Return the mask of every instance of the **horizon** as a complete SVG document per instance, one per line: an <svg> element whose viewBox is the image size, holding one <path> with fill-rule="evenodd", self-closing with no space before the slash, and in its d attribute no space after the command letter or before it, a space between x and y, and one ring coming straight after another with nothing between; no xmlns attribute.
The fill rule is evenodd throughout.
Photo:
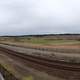
<svg viewBox="0 0 80 80"><path fill-rule="evenodd" d="M53 34L31 34L27 35L29 34L25 34L21 35L23 34L19 35L0 35L0 37L8 37L12 36L10 37L19 36L40 36L38 35L43 36L47 35L45 36L57 35L80 35L80 33L60 33L62 34L56 33L58 34L55 33Z"/></svg>

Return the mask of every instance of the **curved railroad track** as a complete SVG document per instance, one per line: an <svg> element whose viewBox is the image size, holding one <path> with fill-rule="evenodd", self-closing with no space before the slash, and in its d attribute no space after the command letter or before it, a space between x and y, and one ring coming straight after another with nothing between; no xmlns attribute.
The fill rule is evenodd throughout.
<svg viewBox="0 0 80 80"><path fill-rule="evenodd" d="M62 61L55 60L51 60L46 58L44 58L37 56L30 55L22 53L17 52L12 50L10 50L6 48L0 47L0 50L6 53L15 57L22 58L20 59L27 61L35 63L33 64L42 65L45 69L47 66L47 68L52 70L53 68L63 70L73 71L80 72L80 64L78 63L70 63Z"/></svg>

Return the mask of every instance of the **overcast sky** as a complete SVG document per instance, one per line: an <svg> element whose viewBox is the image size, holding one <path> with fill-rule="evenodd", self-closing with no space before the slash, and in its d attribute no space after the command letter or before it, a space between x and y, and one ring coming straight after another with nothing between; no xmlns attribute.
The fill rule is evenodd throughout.
<svg viewBox="0 0 80 80"><path fill-rule="evenodd" d="M35 34L52 33L80 33L80 0L0 0L0 35L12 35L29 34Z"/></svg>

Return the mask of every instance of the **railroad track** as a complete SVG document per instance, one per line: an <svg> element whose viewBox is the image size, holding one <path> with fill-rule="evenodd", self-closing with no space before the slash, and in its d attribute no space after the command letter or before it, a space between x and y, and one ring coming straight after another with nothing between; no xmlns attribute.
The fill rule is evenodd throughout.
<svg viewBox="0 0 80 80"><path fill-rule="evenodd" d="M73 71L80 72L80 64L78 63L72 63L61 61L56 60L52 60L45 58L44 58L37 56L30 55L22 53L21 53L11 50L8 49L3 47L0 47L0 50L4 52L5 52L5 53L10 55L21 59L21 60L30 61L28 62L33 62L34 64L41 65L45 68L52 70L55 68L56 69L65 70L69 71Z"/></svg>

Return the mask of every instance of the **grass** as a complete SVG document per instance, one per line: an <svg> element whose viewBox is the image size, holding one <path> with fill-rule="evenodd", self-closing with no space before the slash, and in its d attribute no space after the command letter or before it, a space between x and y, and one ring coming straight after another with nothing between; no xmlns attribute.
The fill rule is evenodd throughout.
<svg viewBox="0 0 80 80"><path fill-rule="evenodd" d="M21 80L33 80L33 77L31 76L27 76L29 77L23 77L23 79Z"/></svg>
<svg viewBox="0 0 80 80"><path fill-rule="evenodd" d="M8 41L9 43L9 41L12 42L16 43L14 42L25 43L25 44L28 43L34 44L47 45L65 45L69 44L74 45L80 45L80 41L76 40L70 40L62 39L58 39L54 40L56 39L45 38L41 38L33 37L35 38L31 37L19 37L21 38L15 37L17 38L10 38L6 40L3 41L6 42Z"/></svg>
<svg viewBox="0 0 80 80"><path fill-rule="evenodd" d="M74 40L51 40L40 38L33 38L29 39L25 38L26 39L22 39L19 41L26 43L38 44L49 45L57 45L60 44L58 45L62 44L60 45L64 44L62 45L67 44L80 44L80 41Z"/></svg>

